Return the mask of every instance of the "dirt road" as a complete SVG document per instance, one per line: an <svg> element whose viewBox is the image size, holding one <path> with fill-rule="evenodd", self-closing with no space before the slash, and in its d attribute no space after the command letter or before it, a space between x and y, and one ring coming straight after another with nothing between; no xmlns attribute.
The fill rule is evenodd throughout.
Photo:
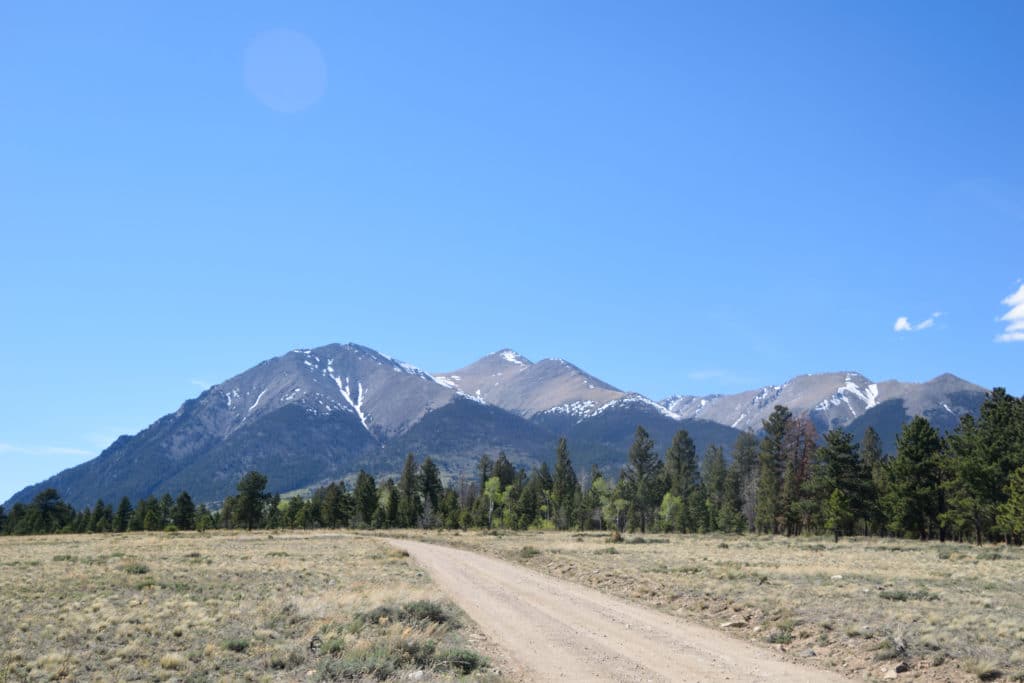
<svg viewBox="0 0 1024 683"><path fill-rule="evenodd" d="M437 584L478 624L482 632L509 652L513 659L526 670L530 681L809 681L847 681L836 674L784 661L777 654L703 626L693 624L498 559L450 547L393 538L389 542L405 551L427 570Z"/></svg>

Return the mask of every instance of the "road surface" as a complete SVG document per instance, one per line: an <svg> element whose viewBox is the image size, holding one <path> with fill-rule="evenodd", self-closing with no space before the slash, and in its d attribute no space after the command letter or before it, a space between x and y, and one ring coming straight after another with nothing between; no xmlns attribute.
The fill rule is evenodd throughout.
<svg viewBox="0 0 1024 683"><path fill-rule="evenodd" d="M388 539L391 544L404 550L429 572L436 584L477 624L482 632L510 655L531 681L792 681L823 682L848 680L837 674L782 660L778 653L732 637L714 629L692 623L492 557L450 547L402 539Z"/></svg>

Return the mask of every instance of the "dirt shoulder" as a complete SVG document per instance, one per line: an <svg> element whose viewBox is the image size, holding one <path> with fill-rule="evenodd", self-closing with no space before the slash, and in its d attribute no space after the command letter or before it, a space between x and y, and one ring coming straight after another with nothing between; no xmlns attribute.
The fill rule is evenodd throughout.
<svg viewBox="0 0 1024 683"><path fill-rule="evenodd" d="M435 582L476 622L482 632L508 650L514 660L526 669L529 680L679 681L684 680L716 681L737 680L841 681L841 676L781 660L776 653L703 626L692 624L641 606L495 558L447 546L393 538L388 542L406 551L429 572Z"/></svg>

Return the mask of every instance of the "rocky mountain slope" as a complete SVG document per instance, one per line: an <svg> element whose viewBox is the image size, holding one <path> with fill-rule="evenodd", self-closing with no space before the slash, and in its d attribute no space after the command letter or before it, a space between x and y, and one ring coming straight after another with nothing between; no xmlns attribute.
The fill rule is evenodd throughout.
<svg viewBox="0 0 1024 683"><path fill-rule="evenodd" d="M944 430L951 429L964 412L977 412L986 390L947 374L926 383L874 382L855 372L800 376L785 383L728 396L677 396L660 402L616 388L562 359L545 359L535 363L508 349L491 354L460 370L434 375L365 346L333 344L317 348L296 350L264 362L205 391L134 436L122 436L96 458L21 491L7 503L28 501L42 488L53 487L71 504L81 508L103 498L107 503L187 490L200 502L215 502L232 493L243 472L255 469L267 474L274 490L285 492L351 476L361 468L377 475L396 475L407 452L434 458L448 478L471 473L480 454L504 451L512 461L526 466L553 460L558 436L568 437L574 463L581 471L595 464L614 475L623 463L637 425L643 424L663 451L679 428L688 430L701 453L712 443L729 449L742 429L757 431L774 406L782 403L798 414L809 414L820 430L844 426L859 436L868 425L877 428L890 451L902 423L920 413Z"/></svg>
<svg viewBox="0 0 1024 683"><path fill-rule="evenodd" d="M892 451L895 446L895 437L904 422L917 415L928 417L934 425L944 431L953 429L965 413L977 414L987 390L950 374L944 374L927 382L919 383L892 381L875 382L856 372L841 372L798 376L784 383L730 395L688 396L673 396L658 403L679 416L709 420L743 430L758 430L777 404L785 405L796 414L808 415L821 433L832 428L850 429L858 438L868 426L873 426L883 437L883 441Z"/></svg>

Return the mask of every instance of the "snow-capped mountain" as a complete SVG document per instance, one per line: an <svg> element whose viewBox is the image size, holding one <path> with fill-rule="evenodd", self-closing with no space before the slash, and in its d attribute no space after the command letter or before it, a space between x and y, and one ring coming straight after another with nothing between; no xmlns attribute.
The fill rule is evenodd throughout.
<svg viewBox="0 0 1024 683"><path fill-rule="evenodd" d="M731 395L691 396L674 396L659 402L665 408L684 417L707 419L739 429L757 431L776 405L786 405L794 414L808 414L821 431L833 428L844 428L858 421L868 420L872 410L897 400L908 415L928 415L938 410L945 413L955 422L963 414L976 412L987 390L948 374L923 383L909 383L894 381L875 382L856 372L840 372L798 376L780 385L771 385Z"/></svg>
<svg viewBox="0 0 1024 683"><path fill-rule="evenodd" d="M19 492L9 502L26 502L44 488L53 487L70 503L81 508L103 498L107 503L187 490L199 501L214 502L231 493L240 476L253 468L267 474L275 491L289 491L351 476L363 468L376 475L396 475L407 452L434 459L448 477L471 473L480 454L504 451L513 462L529 465L553 459L557 437L567 437L575 465L582 470L593 464L617 474L638 425L646 427L659 449L665 449L678 429L687 429L701 453L712 443L729 449L742 429L758 430L776 404L786 404L794 413L810 415L820 430L843 426L859 436L868 425L877 428L890 452L900 428L912 415L923 415L943 430L952 430L963 413L977 413L986 390L948 374L925 383L875 382L855 372L808 375L735 395L677 396L657 403L640 394L622 391L561 358L534 362L508 349L491 354L457 371L434 375L362 345L333 345L295 350L261 363L203 392L134 436L122 436L96 458Z"/></svg>
<svg viewBox="0 0 1024 683"><path fill-rule="evenodd" d="M462 369L438 375L438 380L467 394L527 418L549 410L571 411L580 415L592 414L610 402L625 396L624 392L596 378L563 359L545 359L535 363L510 349L505 349L486 356Z"/></svg>

